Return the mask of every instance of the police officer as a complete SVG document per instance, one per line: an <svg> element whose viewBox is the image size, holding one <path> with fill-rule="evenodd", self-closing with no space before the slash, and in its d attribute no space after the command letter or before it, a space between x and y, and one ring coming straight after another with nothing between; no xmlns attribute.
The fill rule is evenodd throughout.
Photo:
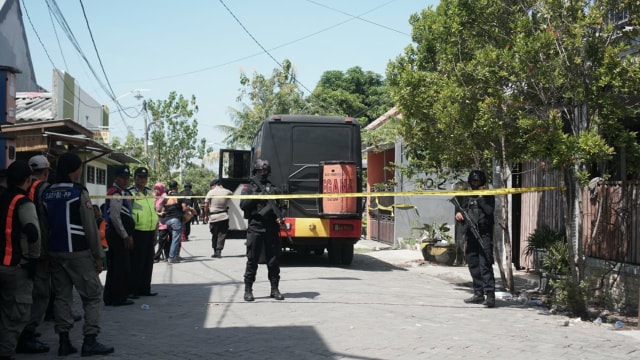
<svg viewBox="0 0 640 360"><path fill-rule="evenodd" d="M120 165L115 167L115 179L113 184L107 191L106 207L107 216L106 235L109 248L107 255L107 263L108 269L105 282L104 297L104 303L108 306L120 306L135 304L129 298L132 291L130 255L133 248L133 237L135 229L135 224L132 214L132 208L131 193L127 190L130 180L130 171L128 165Z"/></svg>
<svg viewBox="0 0 640 360"><path fill-rule="evenodd" d="M154 248L157 235L158 221L158 217L155 207L155 199L153 191L147 186L148 180L148 170L144 167L137 167L134 172L134 185L128 189L134 197L132 207L132 213L135 224L135 230L133 238L133 249L131 254L132 288L132 292L134 296L154 296L158 294L151 291L151 286L153 266Z"/></svg>
<svg viewBox="0 0 640 360"><path fill-rule="evenodd" d="M100 332L102 285L98 275L102 270L104 252L101 244L92 204L87 189L78 182L82 175L82 162L78 155L67 151L58 158L55 183L45 190L42 197L47 209L50 233L49 244L49 255L52 267L52 284L55 295L54 306L55 330L59 335L59 343L58 356L65 356L78 351L72 344L69 337L69 331L73 328L74 321L71 309L73 298L72 291L74 287L79 294L83 305L84 315L84 324L82 330L84 337L81 356L104 355L114 352L114 348L97 342L97 337Z"/></svg>
<svg viewBox="0 0 640 360"><path fill-rule="evenodd" d="M37 260L40 254L39 226L35 205L28 199L27 190L31 183L31 169L25 161L15 161L7 168L7 189L0 197L0 228L4 230L0 232L0 359L13 359L19 336L22 330L29 320L34 278L37 264Z"/></svg>
<svg viewBox="0 0 640 360"><path fill-rule="evenodd" d="M41 197L44 190L49 187L48 179L50 172L50 164L46 156L42 155L37 155L30 158L28 163L33 172L31 185L28 190L28 197L35 204L39 222L41 246L40 257L33 282L33 303L31 307L31 316L29 321L22 332L16 350L17 353L43 353L49 351L49 346L37 339L36 334L38 325L43 321L50 299L51 285L50 287L51 279L48 267L48 240L49 236L47 215L46 210Z"/></svg>
<svg viewBox="0 0 640 360"><path fill-rule="evenodd" d="M479 195L477 196L464 196L459 202L461 208L456 208L455 219L460 222L465 222L462 209L469 215L471 224L475 225L480 235L481 239L476 238L470 226L466 226L465 233L467 242L466 247L467 262L473 285L473 296L463 301L466 303L483 304L492 309L495 305L495 280L493 270L493 220L495 201L494 196ZM472 190L480 190L485 189L486 181L486 176L484 172L477 170L472 170L468 177L468 183Z"/></svg>
<svg viewBox="0 0 640 360"><path fill-rule="evenodd" d="M264 260L267 266L271 288L270 297L280 300L285 300L278 288L280 277L279 257L281 252L281 246L279 234L279 229L281 220L281 202L276 200L256 199L242 199L239 206L244 211L244 216L248 221L246 245L246 253L247 259L244 277L245 288L244 301L255 301L252 287L256 278L258 263L261 259L261 254L264 250ZM254 165L253 176L248 187L243 188L242 195L266 194L280 194L279 189L274 186L268 178L271 171L271 166L267 160L257 159Z"/></svg>

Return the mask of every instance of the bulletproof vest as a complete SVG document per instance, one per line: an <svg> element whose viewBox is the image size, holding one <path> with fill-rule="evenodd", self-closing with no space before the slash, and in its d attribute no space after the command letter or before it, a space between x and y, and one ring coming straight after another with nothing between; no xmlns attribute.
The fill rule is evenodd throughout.
<svg viewBox="0 0 640 360"><path fill-rule="evenodd" d="M42 198L47 208L50 233L49 250L55 252L75 252L89 249L81 219L80 213L81 201L81 195L84 188L82 185L75 183L59 183L51 186L43 192Z"/></svg>

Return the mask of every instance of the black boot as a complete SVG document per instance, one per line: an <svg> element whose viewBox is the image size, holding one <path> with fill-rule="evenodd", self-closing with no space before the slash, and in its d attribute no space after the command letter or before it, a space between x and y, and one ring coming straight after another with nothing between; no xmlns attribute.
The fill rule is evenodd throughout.
<svg viewBox="0 0 640 360"><path fill-rule="evenodd" d="M106 355L114 352L114 348L100 343L96 339L96 335L85 335L83 344L81 352L81 356Z"/></svg>
<svg viewBox="0 0 640 360"><path fill-rule="evenodd" d="M495 293L491 292L487 293L487 294L485 302L484 300L484 304L487 308L491 308L495 307Z"/></svg>
<svg viewBox="0 0 640 360"><path fill-rule="evenodd" d="M469 304L480 304L484 302L484 297L483 295L478 293L474 293L474 295L470 298L464 299L464 302Z"/></svg>
<svg viewBox="0 0 640 360"><path fill-rule="evenodd" d="M213 257L215 258L219 258L223 257L221 255L221 250L214 250L214 252Z"/></svg>
<svg viewBox="0 0 640 360"><path fill-rule="evenodd" d="M60 332L59 335L59 343L58 356L64 356L72 354L77 353L78 350L71 344L68 332Z"/></svg>
<svg viewBox="0 0 640 360"><path fill-rule="evenodd" d="M248 302L251 302L255 300L252 290L252 283L246 283L245 285L244 300Z"/></svg>
<svg viewBox="0 0 640 360"><path fill-rule="evenodd" d="M279 282L279 280L271 280L271 288L270 297L275 299L278 300L284 300L284 297L280 292L278 288Z"/></svg>
<svg viewBox="0 0 640 360"><path fill-rule="evenodd" d="M37 339L34 333L27 331L23 331L20 336L18 342L16 349L16 353L31 353L29 354L38 353L44 353L49 352L50 348L48 345L42 342Z"/></svg>

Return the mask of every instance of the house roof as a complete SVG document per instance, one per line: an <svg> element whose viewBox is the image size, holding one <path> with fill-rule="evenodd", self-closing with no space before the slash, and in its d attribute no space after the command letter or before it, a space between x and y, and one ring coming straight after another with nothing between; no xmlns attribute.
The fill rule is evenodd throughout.
<svg viewBox="0 0 640 360"><path fill-rule="evenodd" d="M365 129L369 130L373 130L378 128L385 124L388 121L394 118L402 118L402 113L394 106L384 114L382 115L365 127Z"/></svg>
<svg viewBox="0 0 640 360"><path fill-rule="evenodd" d="M17 92L15 97L16 105L16 120L21 122L54 120L53 107L53 98L51 92Z"/></svg>

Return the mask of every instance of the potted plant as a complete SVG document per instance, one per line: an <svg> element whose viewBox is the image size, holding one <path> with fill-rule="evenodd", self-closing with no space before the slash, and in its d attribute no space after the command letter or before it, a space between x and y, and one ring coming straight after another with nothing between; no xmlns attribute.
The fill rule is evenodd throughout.
<svg viewBox="0 0 640 360"><path fill-rule="evenodd" d="M421 246L423 257L427 261L433 261L449 265L452 265L455 260L455 244L452 244L453 238L450 233L450 227L445 223L440 224L436 223L431 224L423 224L423 226L419 228L413 228L422 231L421 235L419 239Z"/></svg>
<svg viewBox="0 0 640 360"><path fill-rule="evenodd" d="M534 268L538 271L542 271L543 259L551 246L556 243L564 240L563 234L553 229L547 225L541 225L532 232L527 239L527 244L524 249L525 258L531 258L533 262Z"/></svg>

